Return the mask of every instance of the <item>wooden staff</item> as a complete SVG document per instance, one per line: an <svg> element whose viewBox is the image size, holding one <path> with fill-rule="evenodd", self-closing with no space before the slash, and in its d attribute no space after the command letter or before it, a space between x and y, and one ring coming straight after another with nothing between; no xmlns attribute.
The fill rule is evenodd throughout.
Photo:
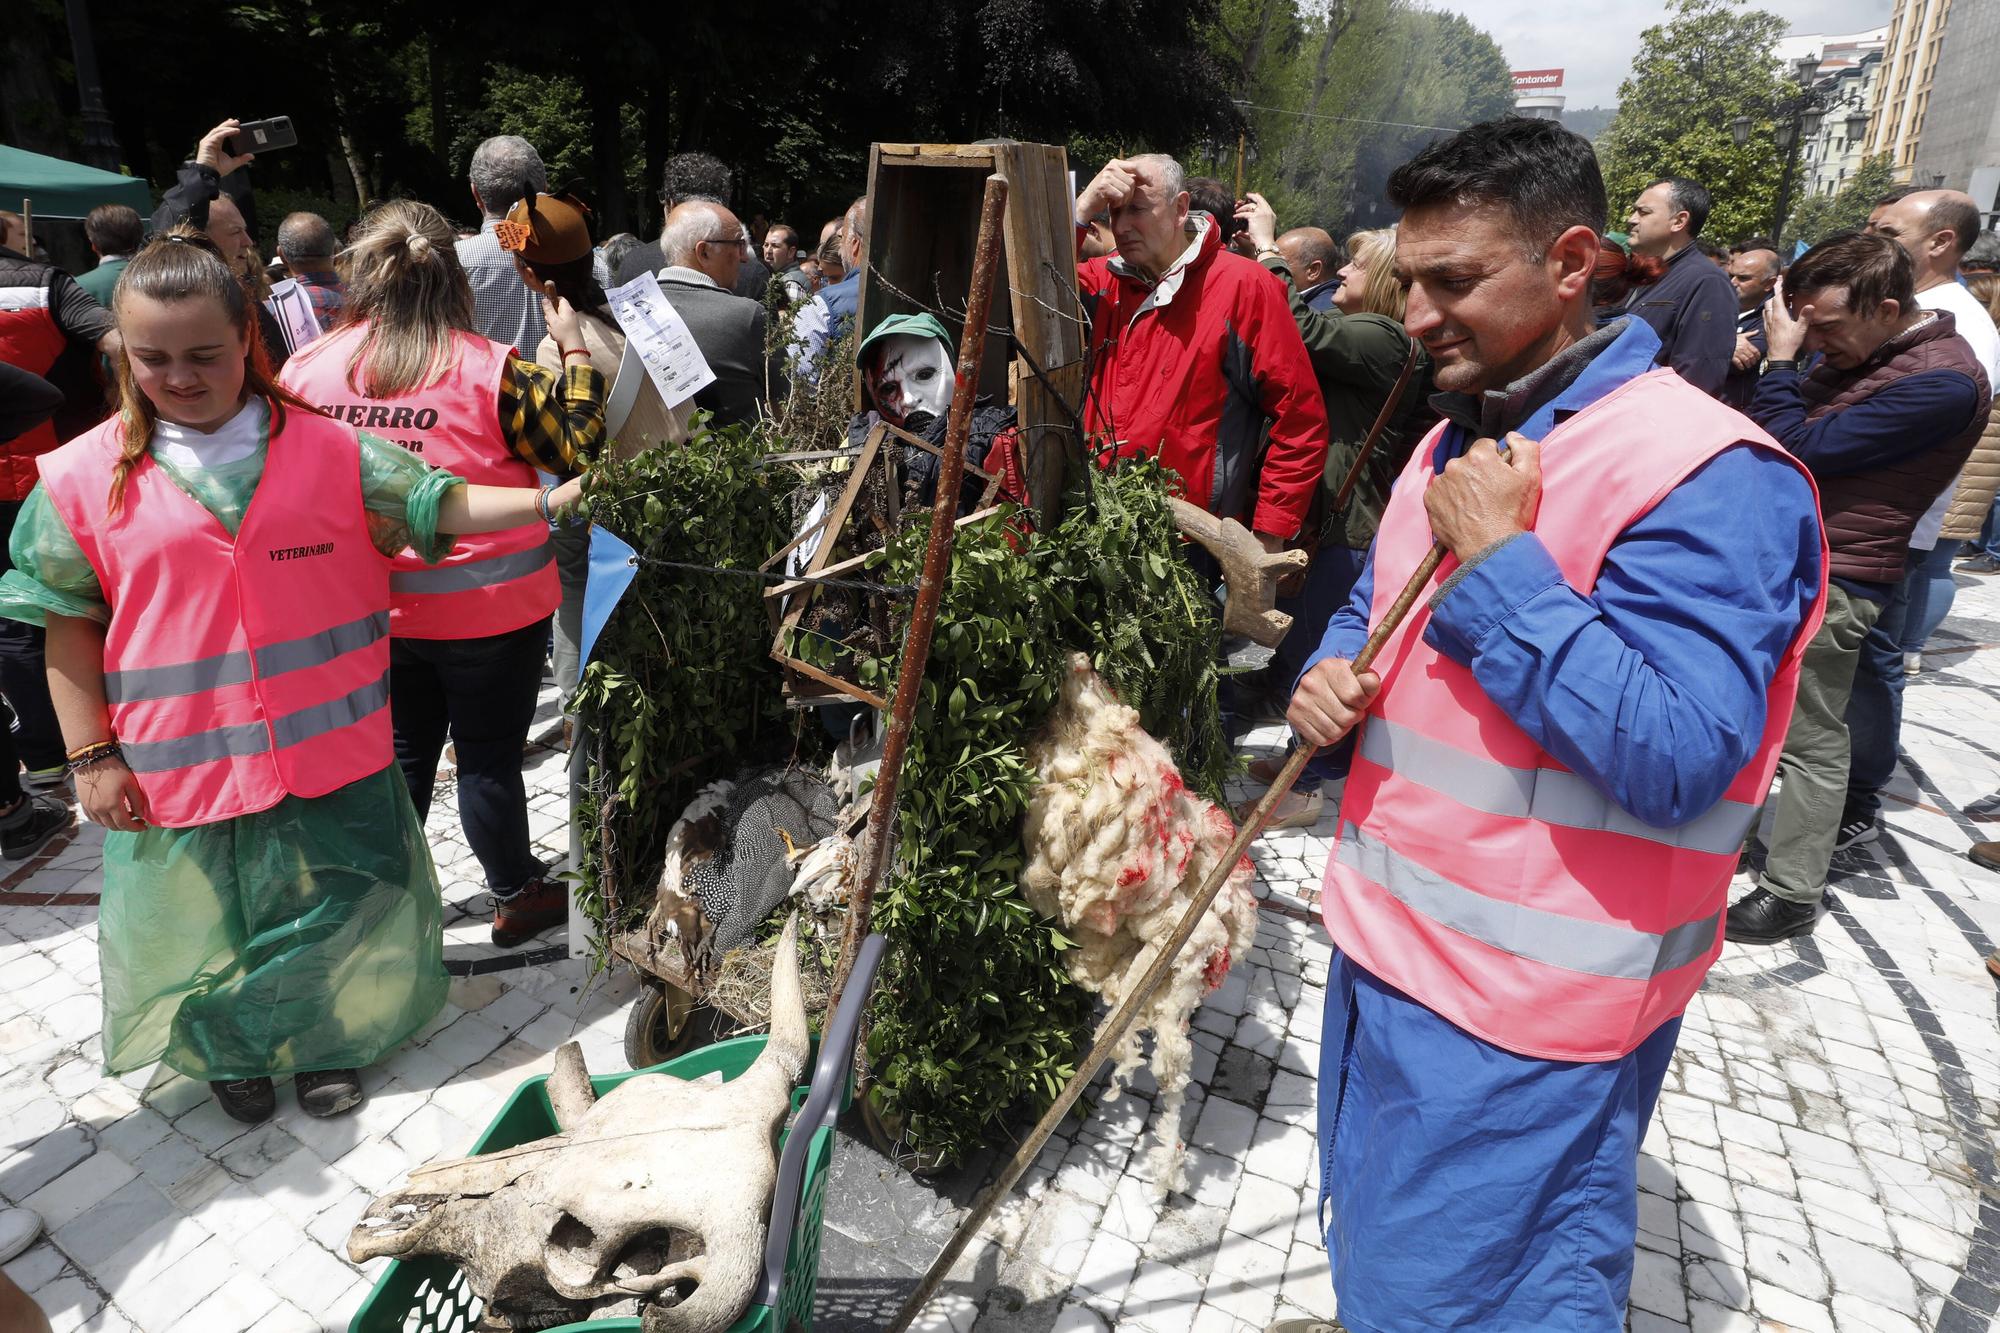
<svg viewBox="0 0 2000 1333"><path fill-rule="evenodd" d="M1421 345L1417 339L1411 338L1404 365L1395 384L1380 411L1333 501L1333 512L1343 513L1365 467L1397 407L1413 373L1418 359Z"/></svg>
<svg viewBox="0 0 2000 1333"><path fill-rule="evenodd" d="M1239 131L1236 154L1234 180L1234 194L1232 202L1241 201L1244 197L1244 168L1246 141L1244 132Z"/></svg>
<svg viewBox="0 0 2000 1333"><path fill-rule="evenodd" d="M1303 745L1295 749L1236 835L1227 853L1213 866L1173 932L1141 979L1099 1027L1094 1043L1067 1085L961 1224L909 1299L902 1305L889 1332L902 1333L924 1309L975 1234L1033 1161L1104 1062L1111 1056L1169 972L1171 966L1248 847L1261 832L1278 800L1288 792L1316 751ZM1436 542L1351 664L1357 674L1367 669L1424 591L1447 551Z"/></svg>
<svg viewBox="0 0 2000 1333"><path fill-rule="evenodd" d="M902 652L881 763L872 793L862 871L852 897L828 1012L834 1012L870 924L872 902L887 865L901 771L928 661L938 607L950 569L970 419L977 397L994 280L998 270L1002 222L1008 196L1008 182L995 173L986 178L970 288L925 558Z"/></svg>

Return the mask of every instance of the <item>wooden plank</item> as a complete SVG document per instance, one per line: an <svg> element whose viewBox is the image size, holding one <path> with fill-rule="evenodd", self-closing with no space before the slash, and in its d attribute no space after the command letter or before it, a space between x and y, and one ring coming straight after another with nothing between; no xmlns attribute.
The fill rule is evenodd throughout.
<svg viewBox="0 0 2000 1333"><path fill-rule="evenodd" d="M994 149L986 145L883 143L874 146L884 155L897 159L900 164L922 166L931 165L991 170L995 157Z"/></svg>
<svg viewBox="0 0 2000 1333"><path fill-rule="evenodd" d="M830 674L810 663L791 657L779 657L786 667L832 688L838 696L860 702L882 711L888 711L889 701L853 682L843 680Z"/></svg>
<svg viewBox="0 0 2000 1333"><path fill-rule="evenodd" d="M1007 255L1013 325L1023 343L1043 367L1066 365L1083 357L1082 316L1075 289L1075 240L1072 202L1068 193L1066 151L1059 145L1012 142L994 146L997 168L1009 181L1010 197L1006 223Z"/></svg>

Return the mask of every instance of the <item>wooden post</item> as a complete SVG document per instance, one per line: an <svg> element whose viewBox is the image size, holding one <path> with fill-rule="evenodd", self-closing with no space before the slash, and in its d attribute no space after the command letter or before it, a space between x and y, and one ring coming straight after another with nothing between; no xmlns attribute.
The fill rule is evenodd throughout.
<svg viewBox="0 0 2000 1333"><path fill-rule="evenodd" d="M829 1000L829 1013L837 1010L843 989L870 928L873 898L884 874L893 837L899 783L930 650L937 611L949 575L963 471L963 459L981 372L993 285L999 268L1001 227L1008 194L1007 180L996 174L986 178L971 285L955 373L955 381L924 564L901 657L882 759L872 794L861 872L850 902L843 945Z"/></svg>
<svg viewBox="0 0 2000 1333"><path fill-rule="evenodd" d="M1244 132L1239 131L1235 163L1234 186L1233 202L1244 199L1244 176L1246 141Z"/></svg>
<svg viewBox="0 0 2000 1333"><path fill-rule="evenodd" d="M31 198L23 197L21 214L24 232L23 243L23 251L29 258L33 258L33 222L34 218Z"/></svg>

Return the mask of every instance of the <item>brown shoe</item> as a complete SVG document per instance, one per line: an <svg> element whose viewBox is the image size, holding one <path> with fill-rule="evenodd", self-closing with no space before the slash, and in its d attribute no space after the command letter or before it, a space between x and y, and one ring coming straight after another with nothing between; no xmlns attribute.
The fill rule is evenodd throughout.
<svg viewBox="0 0 2000 1333"><path fill-rule="evenodd" d="M2000 978L2000 952L1987 956L1986 965L1989 971Z"/></svg>
<svg viewBox="0 0 2000 1333"><path fill-rule="evenodd" d="M1966 855L1971 861L1987 869L2000 872L2000 842L1990 841L1972 844L1967 850Z"/></svg>
<svg viewBox="0 0 2000 1333"><path fill-rule="evenodd" d="M1278 777L1289 755L1276 756L1278 757L1260 759L1253 762L1247 767L1247 776L1256 782L1267 786Z"/></svg>
<svg viewBox="0 0 2000 1333"><path fill-rule="evenodd" d="M496 899L491 939L495 947L512 948L556 925L567 922L568 899L565 887L559 882L539 878L531 881L515 894L505 899Z"/></svg>

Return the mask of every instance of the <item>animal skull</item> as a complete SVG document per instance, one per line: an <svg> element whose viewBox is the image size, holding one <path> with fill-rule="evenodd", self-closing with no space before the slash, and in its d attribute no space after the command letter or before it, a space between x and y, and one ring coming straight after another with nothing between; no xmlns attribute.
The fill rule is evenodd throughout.
<svg viewBox="0 0 2000 1333"><path fill-rule="evenodd" d="M575 1042L560 1048L546 1088L559 1132L517 1147L415 1169L407 1187L375 1201L349 1236L348 1253L356 1263L380 1256L441 1255L457 1263L484 1304L489 1329L534 1329L584 1319L610 1302L639 1300L646 1333L712 1333L727 1328L748 1304L761 1269L767 1216L777 1170L773 1144L804 1066L809 1044L792 921L778 946L772 985L772 1028L766 1047L752 1067L729 1082L687 1081L665 1074L640 1074L597 1097Z"/></svg>
<svg viewBox="0 0 2000 1333"><path fill-rule="evenodd" d="M1304 550L1265 551L1253 533L1233 519L1219 518L1176 496L1168 499L1179 531L1190 540L1206 548L1216 558L1228 590L1223 617L1225 629L1266 647L1276 647L1285 637L1293 617L1274 608L1279 581L1308 567L1310 558Z"/></svg>

